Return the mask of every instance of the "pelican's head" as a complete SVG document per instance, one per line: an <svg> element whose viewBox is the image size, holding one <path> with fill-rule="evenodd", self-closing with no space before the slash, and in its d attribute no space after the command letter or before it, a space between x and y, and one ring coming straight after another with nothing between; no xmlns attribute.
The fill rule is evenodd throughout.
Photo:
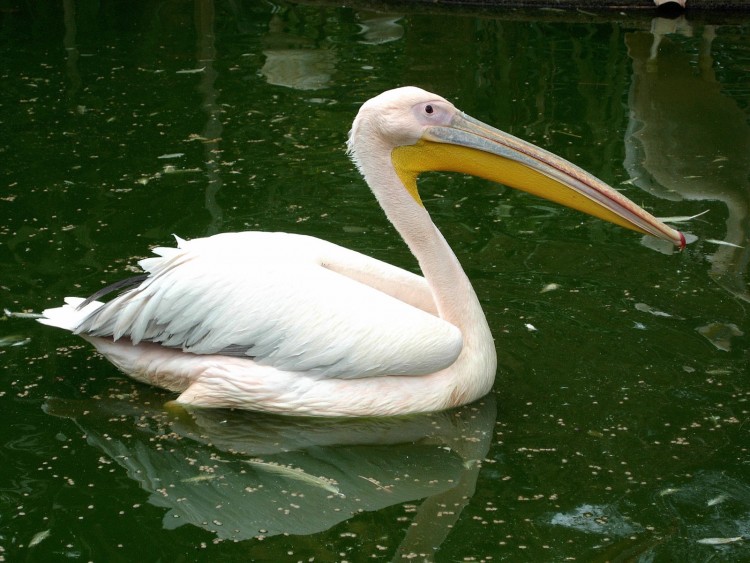
<svg viewBox="0 0 750 563"><path fill-rule="evenodd" d="M415 87L404 87L387 91L365 102L360 109L351 130L348 145L353 160L367 178L367 164L374 169L391 166L416 202L422 204L416 185L417 176L424 171L452 171L470 174L525 191L630 229L669 241L681 248L685 246L684 234L668 226L603 182L577 166L549 152L481 122L461 112L445 99ZM389 162L377 162L378 154Z"/></svg>

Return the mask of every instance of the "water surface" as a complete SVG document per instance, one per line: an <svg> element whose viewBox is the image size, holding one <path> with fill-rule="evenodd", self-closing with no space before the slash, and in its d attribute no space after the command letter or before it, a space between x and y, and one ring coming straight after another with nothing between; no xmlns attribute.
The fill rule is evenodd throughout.
<svg viewBox="0 0 750 563"><path fill-rule="evenodd" d="M548 148L593 172L660 217L704 215L680 226L696 240L681 254L612 226L508 189L456 175L431 175L420 184L424 201L473 281L495 335L500 363L493 393L481 403L446 413L390 420L312 421L226 411L177 412L163 407L173 394L133 383L72 336L17 317L0 322L0 455L0 559L33 561L282 560L352 561L409 559L535 561L732 561L750 557L749 315L750 171L750 22L746 19L652 20L644 15L608 13L410 11L388 13L315 4L231 2L168 2L151 5L67 1L6 10L0 14L1 304L11 311L38 311L68 295L86 295L131 273L153 245L171 244L172 233L188 238L247 228L313 234L413 270L417 267L344 154L345 135L360 103L387 88L411 83L439 93L478 118Z"/></svg>

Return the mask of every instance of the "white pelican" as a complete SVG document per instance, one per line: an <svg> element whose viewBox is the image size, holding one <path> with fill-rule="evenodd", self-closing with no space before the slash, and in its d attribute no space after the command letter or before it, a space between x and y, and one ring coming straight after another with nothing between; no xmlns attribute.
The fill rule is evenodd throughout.
<svg viewBox="0 0 750 563"><path fill-rule="evenodd" d="M491 390L496 370L496 353L492 335L469 279L423 205L415 182L422 171L454 171L472 174L530 192L628 228L684 246L684 237L596 178L559 157L467 116L441 97L411 86L388 91L362 104L347 141L349 153L387 215L418 261L423 277L328 242L304 235L260 232L227 233L188 241L177 239L177 248L155 248L156 256L139 262L147 274L117 287L134 286L106 303L96 301L106 290L88 299L67 298L65 306L45 310L40 322L72 331L88 340L117 367L137 380L179 392L176 403L206 407L230 407L298 415L347 416L380 416L440 410L472 402Z"/></svg>

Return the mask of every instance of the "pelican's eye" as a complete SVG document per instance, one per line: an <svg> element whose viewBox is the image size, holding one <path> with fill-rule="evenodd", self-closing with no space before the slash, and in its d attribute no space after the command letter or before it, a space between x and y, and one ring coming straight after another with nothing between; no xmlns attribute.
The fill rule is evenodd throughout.
<svg viewBox="0 0 750 563"><path fill-rule="evenodd" d="M431 101L419 103L412 107L412 115L419 123L425 126L447 125L452 118L449 106L439 101Z"/></svg>

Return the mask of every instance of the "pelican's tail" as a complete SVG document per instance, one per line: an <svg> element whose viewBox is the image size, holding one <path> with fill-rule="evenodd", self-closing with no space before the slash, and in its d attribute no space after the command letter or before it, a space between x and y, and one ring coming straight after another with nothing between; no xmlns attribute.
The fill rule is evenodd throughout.
<svg viewBox="0 0 750 563"><path fill-rule="evenodd" d="M45 309L42 313L42 317L36 320L43 324L56 327L75 332L82 321L103 304L97 301L88 301L79 297L65 297L66 304L60 307Z"/></svg>

